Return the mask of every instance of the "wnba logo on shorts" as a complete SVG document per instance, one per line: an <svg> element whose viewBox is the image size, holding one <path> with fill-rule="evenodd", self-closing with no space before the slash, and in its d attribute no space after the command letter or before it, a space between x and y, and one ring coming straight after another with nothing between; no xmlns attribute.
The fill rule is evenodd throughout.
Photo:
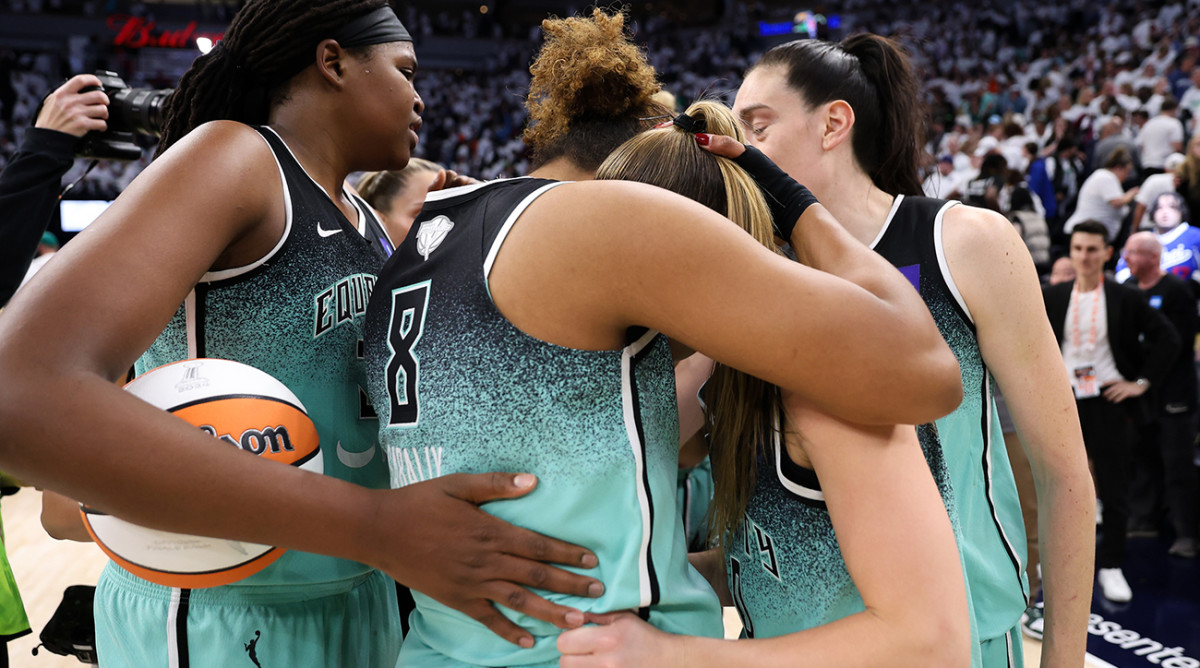
<svg viewBox="0 0 1200 668"><path fill-rule="evenodd" d="M209 380L200 375L200 370L204 363L192 363L184 362L180 364L184 370L184 375L180 382L175 385L176 390L182 393L205 387L209 385Z"/></svg>

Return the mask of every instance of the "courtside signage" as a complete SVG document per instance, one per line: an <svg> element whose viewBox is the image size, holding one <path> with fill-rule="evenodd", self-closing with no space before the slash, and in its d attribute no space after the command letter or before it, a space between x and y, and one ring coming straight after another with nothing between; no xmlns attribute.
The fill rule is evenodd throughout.
<svg viewBox="0 0 1200 668"><path fill-rule="evenodd" d="M1112 646L1110 651L1091 653L1100 655L1110 664L1119 658L1119 665L1123 668L1142 665L1155 665L1164 668L1200 668L1200 660L1187 656L1183 647L1167 647L1162 643L1144 636L1133 630L1124 628L1117 622L1106 620L1100 615L1094 613L1089 616L1088 633L1101 639Z"/></svg>

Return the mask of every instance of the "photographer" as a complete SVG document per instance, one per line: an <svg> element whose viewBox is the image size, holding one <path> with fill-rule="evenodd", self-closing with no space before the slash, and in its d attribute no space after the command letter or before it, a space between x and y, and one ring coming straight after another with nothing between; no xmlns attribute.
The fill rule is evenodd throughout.
<svg viewBox="0 0 1200 668"><path fill-rule="evenodd" d="M100 88L101 82L94 74L75 75L47 97L33 127L27 130L18 150L0 176L0 255L0 307L7 303L20 284L51 217L63 176L73 165L76 143L89 131L103 132L107 127L109 98ZM93 87L98 90L81 91Z"/></svg>

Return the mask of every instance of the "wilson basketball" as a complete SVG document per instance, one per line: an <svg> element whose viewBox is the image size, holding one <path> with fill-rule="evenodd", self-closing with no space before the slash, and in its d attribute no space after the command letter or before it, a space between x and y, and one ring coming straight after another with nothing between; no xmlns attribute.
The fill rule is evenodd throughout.
<svg viewBox="0 0 1200 668"><path fill-rule="evenodd" d="M213 436L215 446L240 448L261 457L319 473L324 472L316 429L298 398L281 382L259 369L237 362L218 359L191 359L158 367L129 382L124 388L139 398L173 414ZM180 534L138 526L80 504L84 522L95 541L112 560L138 577L166 586L192 589L219 586L235 582L261 571L281 556L284 549L251 543Z"/></svg>

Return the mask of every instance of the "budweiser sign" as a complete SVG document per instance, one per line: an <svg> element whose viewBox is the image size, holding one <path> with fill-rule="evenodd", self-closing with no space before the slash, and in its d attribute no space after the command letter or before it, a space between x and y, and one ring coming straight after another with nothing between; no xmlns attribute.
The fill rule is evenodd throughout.
<svg viewBox="0 0 1200 668"><path fill-rule="evenodd" d="M125 15L110 15L107 20L107 26L118 34L113 39L113 45L134 49L146 47L173 48L192 48L197 37L206 37L215 42L221 39L224 33L197 33L197 23L191 20L185 27L175 30L161 29L152 21L137 17Z"/></svg>

